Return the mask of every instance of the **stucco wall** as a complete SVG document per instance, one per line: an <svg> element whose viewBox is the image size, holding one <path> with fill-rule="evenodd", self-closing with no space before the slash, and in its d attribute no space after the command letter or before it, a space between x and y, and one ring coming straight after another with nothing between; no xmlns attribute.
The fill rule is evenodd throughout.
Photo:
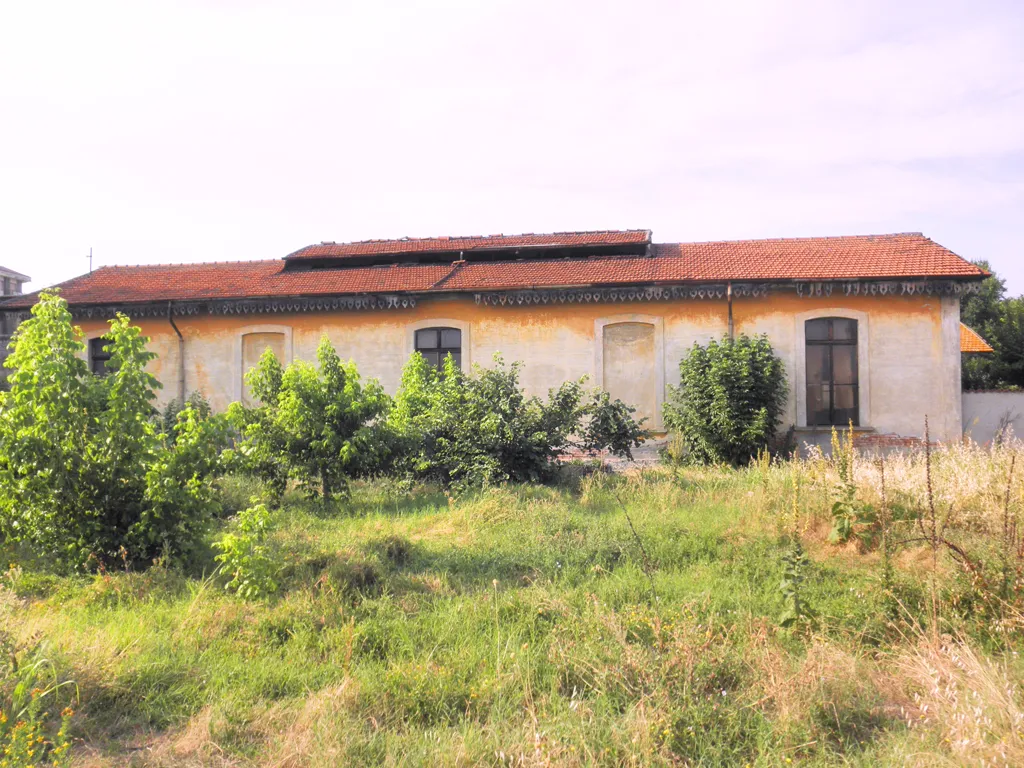
<svg viewBox="0 0 1024 768"><path fill-rule="evenodd" d="M962 397L963 405L963 426L964 434L976 442L982 444L989 443L998 436L1002 436L1008 427L1014 437L1024 438L1024 392L1009 392L988 391L984 392L964 392Z"/></svg>
<svg viewBox="0 0 1024 768"><path fill-rule="evenodd" d="M550 306L482 307L468 297L422 300L411 310L266 315L254 317L195 316L176 320L185 338L186 391L201 390L218 410L242 396L243 335L250 332L285 332L285 357L312 360L321 335L327 335L343 358L353 358L364 376L376 376L392 394L398 387L402 366L412 350L412 328L435 324L463 328L463 360L487 365L496 351L507 359L524 361L522 381L529 392L540 394L566 380L586 375L600 385L604 370L602 328L616 322L650 322L659 326L654 354L664 384L678 384L678 362L695 342L704 343L727 333L728 318L726 301L660 302L620 304L575 304ZM757 299L738 299L733 303L736 333L766 333L786 364L790 389L786 424L799 424L803 320L816 315L843 314L859 318L863 338L861 359L862 423L885 433L921 435L925 413L929 415L935 438L950 439L961 435L959 376L958 300L929 297L884 297L802 298L776 295ZM164 384L160 404L177 395L177 338L165 319L139 322L157 355L152 371ZM101 334L106 324L93 320L82 324L87 336Z"/></svg>

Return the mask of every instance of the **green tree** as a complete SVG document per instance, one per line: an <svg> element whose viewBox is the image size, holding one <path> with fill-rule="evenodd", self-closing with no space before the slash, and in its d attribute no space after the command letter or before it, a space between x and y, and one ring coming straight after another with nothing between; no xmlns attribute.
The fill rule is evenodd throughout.
<svg viewBox="0 0 1024 768"><path fill-rule="evenodd" d="M993 272L987 261L979 260L972 263L992 274L978 284L978 292L969 294L961 300L961 321L991 343L994 332L994 326L999 322L1005 299L1005 281ZM964 355L962 359L962 385L964 389L973 390L993 388L1001 385L997 372L999 356L998 350L996 353Z"/></svg>
<svg viewBox="0 0 1024 768"><path fill-rule="evenodd" d="M1024 306L1021 298L1006 298L1005 281L993 272L987 261L975 261L976 265L992 273L978 285L978 292L966 295L961 301L961 321L977 332L990 343L994 351L986 354L965 354L962 360L962 387L969 390L1024 387Z"/></svg>
<svg viewBox="0 0 1024 768"><path fill-rule="evenodd" d="M987 339L994 349L995 353L988 365L988 377L996 387L1024 387L1024 298L1018 297L1003 300L1000 304L998 317L987 326Z"/></svg>
<svg viewBox="0 0 1024 768"><path fill-rule="evenodd" d="M262 355L257 365L244 375L257 404L250 408L239 402L232 403L228 410L228 421L243 438L234 449L225 452L225 464L232 469L259 478L265 482L271 495L279 500L286 489L289 475L289 466L285 458L286 447L285 432L278 427L277 410L284 370L274 353L268 348Z"/></svg>
<svg viewBox="0 0 1024 768"><path fill-rule="evenodd" d="M696 343L680 364L680 386L671 388L664 408L666 425L677 433L683 444L686 459L698 463L716 463L745 464L760 451L769 448L775 439L787 393L784 367L765 336L751 338L744 335L735 340L711 341L706 347Z"/></svg>
<svg viewBox="0 0 1024 768"><path fill-rule="evenodd" d="M287 477L295 478L311 496L327 500L346 494L349 478L373 472L384 461L383 446L387 445L379 418L390 409L390 399L375 378L362 383L355 364L342 362L325 336L317 349L317 367L299 360L282 369L271 352L265 352L258 366L249 373L247 381L261 404L250 409L237 402L229 411L232 422L239 427L244 439L237 452L245 466L280 486Z"/></svg>
<svg viewBox="0 0 1024 768"><path fill-rule="evenodd" d="M990 276L980 282L976 293L967 294L961 301L961 321L984 336L988 329L989 325L998 319L1000 312L1000 306L1005 297L1005 281L992 271L989 263L985 259L971 262L976 266L990 273Z"/></svg>
<svg viewBox="0 0 1024 768"><path fill-rule="evenodd" d="M62 564L99 567L126 560L144 565L162 554L174 559L189 552L203 532L213 502L209 486L220 444L204 441L205 460L199 460L189 435L200 428L190 408L178 425L178 439L185 438L180 450L171 447L165 434L156 432L152 402L158 382L144 369L153 356L146 348L147 339L121 314L111 321L105 349L110 353L107 376L93 376L81 356L84 348L65 301L55 293L44 292L16 333L7 365L10 369L11 390L0 396L0 529L7 538L25 543ZM216 431L204 425L202 440L209 441Z"/></svg>

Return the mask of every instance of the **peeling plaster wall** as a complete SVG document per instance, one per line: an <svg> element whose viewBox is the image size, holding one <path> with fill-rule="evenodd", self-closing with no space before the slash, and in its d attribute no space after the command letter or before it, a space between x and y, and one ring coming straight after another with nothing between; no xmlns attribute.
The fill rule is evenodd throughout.
<svg viewBox="0 0 1024 768"><path fill-rule="evenodd" d="M938 440L958 439L961 429L959 326L959 299L933 296L905 297L822 297L811 299L775 296L759 300L734 302L735 333L767 334L780 357L786 362L790 393L785 419L788 424L798 424L796 386L801 377L797 372L799 331L797 325L809 314L827 315L834 309L866 314L866 323L860 321L858 331L862 335L867 324L866 348L868 360L859 359L862 398L867 383L870 412L862 424L879 432L908 436L923 436L925 415L929 418L931 437Z"/></svg>
<svg viewBox="0 0 1024 768"><path fill-rule="evenodd" d="M587 376L599 384L602 375L596 351L602 343L600 323L638 314L659 319L664 337L653 353L663 366L665 385L678 384L678 362L694 343L703 343L727 334L727 303L723 300L481 307L470 297L422 299L410 310L258 315L253 317L199 316L176 318L185 339L186 391L201 390L217 410L242 397L242 334L286 329L285 358L313 360L320 337L327 334L343 359L353 358L364 376L375 376L391 394L397 390L402 367L411 349L410 325L440 319L464 324L464 355L475 363L488 364L494 353L501 352L506 361L523 360L522 381L529 392L541 395L566 380ZM961 433L959 369L959 299L932 297L827 297L799 298L788 294L734 300L735 333L766 334L787 366L790 395L785 418L787 425L797 423L798 400L796 388L802 333L797 315L841 309L866 316L868 361L860 360L862 389L870 391L870 413L866 425L884 433L921 436L925 413L930 417L933 439L956 439ZM177 339L166 320L147 319L139 323L158 356L151 370L164 384L159 404L174 398L177 378ZM106 325L98 320L81 323L87 336L101 334Z"/></svg>

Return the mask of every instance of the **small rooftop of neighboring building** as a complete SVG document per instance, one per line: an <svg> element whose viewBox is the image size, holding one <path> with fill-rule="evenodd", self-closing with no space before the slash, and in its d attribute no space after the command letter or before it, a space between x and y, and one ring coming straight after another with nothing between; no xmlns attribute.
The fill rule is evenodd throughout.
<svg viewBox="0 0 1024 768"><path fill-rule="evenodd" d="M992 353L994 350L983 337L967 325L960 323L960 351L963 353Z"/></svg>
<svg viewBox="0 0 1024 768"><path fill-rule="evenodd" d="M31 278L28 276L9 268L0 265L0 277L8 277L19 280L21 282L30 282Z"/></svg>
<svg viewBox="0 0 1024 768"><path fill-rule="evenodd" d="M12 269L0 266L0 296L18 296L22 294L22 288L24 283L30 282L31 278Z"/></svg>
<svg viewBox="0 0 1024 768"><path fill-rule="evenodd" d="M529 235L388 240L309 246L281 259L236 262L102 267L59 285L68 303L83 306L181 301L334 296L386 293L436 294L493 291L740 282L785 283L869 280L979 280L989 274L921 233L653 244L649 229ZM4 309L23 309L34 303L34 294L3 302Z"/></svg>

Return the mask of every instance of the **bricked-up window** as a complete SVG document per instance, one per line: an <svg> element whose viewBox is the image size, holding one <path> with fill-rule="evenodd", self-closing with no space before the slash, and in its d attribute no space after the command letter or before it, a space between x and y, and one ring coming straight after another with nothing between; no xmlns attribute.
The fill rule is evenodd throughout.
<svg viewBox="0 0 1024 768"><path fill-rule="evenodd" d="M806 352L807 425L827 425L846 426L851 420L855 426L859 424L859 409L857 320L842 318L821 318L805 321Z"/></svg>
<svg viewBox="0 0 1024 768"><path fill-rule="evenodd" d="M102 376L106 375L111 372L106 363L110 360L111 356L109 352L104 350L104 346L108 345L110 340L105 337L99 337L89 340L89 361L90 369L94 374Z"/></svg>
<svg viewBox="0 0 1024 768"><path fill-rule="evenodd" d="M429 363L438 368L442 367L445 359L449 353L453 356L455 364L461 368L461 333L460 329L439 327L418 330L415 334L415 350L424 356Z"/></svg>
<svg viewBox="0 0 1024 768"><path fill-rule="evenodd" d="M247 405L256 405L259 401L253 396L249 387L245 380L246 374L252 369L258 366L260 359L267 349L270 349L280 363L286 364L285 353L285 333L272 331L270 332L257 332L247 333L242 336L242 401Z"/></svg>

